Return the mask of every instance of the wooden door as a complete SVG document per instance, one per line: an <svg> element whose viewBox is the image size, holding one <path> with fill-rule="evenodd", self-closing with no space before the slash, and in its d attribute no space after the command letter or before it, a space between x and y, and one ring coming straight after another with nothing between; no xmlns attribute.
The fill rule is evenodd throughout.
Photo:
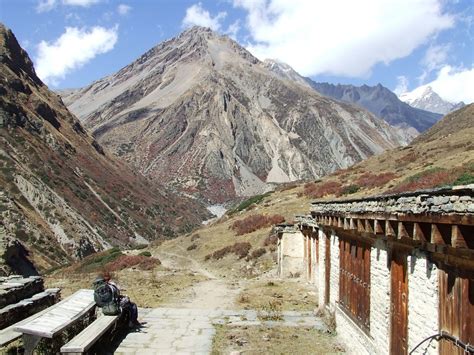
<svg viewBox="0 0 474 355"><path fill-rule="evenodd" d="M467 344L474 344L474 280L473 275L465 275L455 271L447 269L448 270L439 270L439 312L440 330L443 331ZM453 342L445 339L440 340L440 354L449 354L460 355L464 354L464 350Z"/></svg>
<svg viewBox="0 0 474 355"><path fill-rule="evenodd" d="M391 268L391 339L390 354L408 354L408 288L407 265L407 258L406 254L401 253L394 251L392 255Z"/></svg>
<svg viewBox="0 0 474 355"><path fill-rule="evenodd" d="M325 293L324 302L325 304L329 304L330 296L330 256L331 258L330 251L330 240L329 236L326 235L325 242Z"/></svg>

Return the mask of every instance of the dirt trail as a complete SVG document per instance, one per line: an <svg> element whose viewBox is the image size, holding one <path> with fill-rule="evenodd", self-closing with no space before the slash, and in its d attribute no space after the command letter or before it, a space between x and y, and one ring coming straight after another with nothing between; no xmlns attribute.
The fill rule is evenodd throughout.
<svg viewBox="0 0 474 355"><path fill-rule="evenodd" d="M163 266L173 269L186 270L201 274L208 279L192 286L189 296L166 305L170 307L176 307L200 309L213 309L217 310L226 309L231 309L235 308L235 300L238 295L245 285L243 281L238 282L228 281L222 279L203 267L199 262L190 257L162 250L155 251L155 256L159 258Z"/></svg>

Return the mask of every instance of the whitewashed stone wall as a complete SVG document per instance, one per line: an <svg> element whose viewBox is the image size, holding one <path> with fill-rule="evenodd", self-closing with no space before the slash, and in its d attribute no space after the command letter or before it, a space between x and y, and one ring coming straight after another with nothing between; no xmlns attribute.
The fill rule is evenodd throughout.
<svg viewBox="0 0 474 355"><path fill-rule="evenodd" d="M304 259L304 235L298 231L293 232L286 232L282 233L279 243L279 265L280 263L279 272L281 277L293 277L297 275L303 276L305 272Z"/></svg>
<svg viewBox="0 0 474 355"><path fill-rule="evenodd" d="M325 268L326 258L325 248L326 242L326 238L325 233L320 229L318 233L319 241L319 251L320 261L318 286L319 292L318 291L319 299L319 306L321 309L324 305L325 283L326 272Z"/></svg>
<svg viewBox="0 0 474 355"><path fill-rule="evenodd" d="M391 280L388 255L384 241L377 241L371 251L371 269L370 310L370 334L374 341L376 353L385 354L389 354L390 324L390 303L391 299L390 294Z"/></svg>
<svg viewBox="0 0 474 355"><path fill-rule="evenodd" d="M338 308L336 308L335 317L336 315L337 333L338 337L344 345L345 349L348 354L361 354L359 355L373 354L377 353L374 344L367 334L362 331L353 321Z"/></svg>
<svg viewBox="0 0 474 355"><path fill-rule="evenodd" d="M438 270L436 266L428 261L423 253L419 253L408 257L408 323L408 347L410 351L420 342L426 338L437 333L439 328L439 318L438 313L439 309L438 276ZM433 340L430 344L427 340L413 354L438 354L438 342Z"/></svg>
<svg viewBox="0 0 474 355"><path fill-rule="evenodd" d="M330 240L331 245L330 248L330 260L331 258L330 267L330 307L331 311L335 311L335 306L339 299L339 269L340 265L339 256L339 240L338 235L332 234Z"/></svg>
<svg viewBox="0 0 474 355"><path fill-rule="evenodd" d="M377 240L371 249L370 300L370 330L369 334L360 329L337 305L339 298L339 236L332 234L329 241L330 245L330 300L328 309L335 314L338 338L346 345L347 353L362 354L388 354L390 349L391 328L391 277L390 262L387 241ZM421 252L415 252L407 258L408 276L408 350L411 351L420 341L439 332L439 317L438 270L436 266L428 261L425 254ZM307 265L304 261L305 239L303 233L287 233L281 240L282 261L287 276L291 269L292 274L300 270L302 276L307 272ZM326 271L326 234L322 229L318 229L319 249L319 260L316 264L316 255L315 244L311 243L312 276L310 281L318 288L319 307L324 306ZM423 344L414 354L437 354L439 349L437 341Z"/></svg>
<svg viewBox="0 0 474 355"><path fill-rule="evenodd" d="M312 257L311 255L312 267L312 276L310 282L316 285L317 286L319 269L317 260L316 245L315 238L311 238L311 251Z"/></svg>

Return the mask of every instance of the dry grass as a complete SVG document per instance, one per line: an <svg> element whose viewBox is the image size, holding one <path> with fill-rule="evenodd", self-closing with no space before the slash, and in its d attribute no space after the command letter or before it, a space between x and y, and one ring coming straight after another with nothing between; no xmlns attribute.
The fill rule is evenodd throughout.
<svg viewBox="0 0 474 355"><path fill-rule="evenodd" d="M317 297L313 289L308 288L305 284L294 281L286 280L273 280L269 281L263 281L249 284L238 296L237 301L240 307L244 309L255 309L265 311L269 305L278 304L282 311L314 311L318 305L316 301Z"/></svg>
<svg viewBox="0 0 474 355"><path fill-rule="evenodd" d="M249 354L337 354L344 353L344 349L338 344L334 336L324 333L312 328L290 327L279 326L275 327L259 326L248 327L242 326L216 325L216 334L213 341L212 355L227 354L234 352Z"/></svg>
<svg viewBox="0 0 474 355"><path fill-rule="evenodd" d="M161 305L174 302L177 299L187 296L192 286L199 282L205 280L205 277L184 271L169 271L160 266L150 270L146 271L138 269L126 269L114 273L113 278L118 284L121 289L123 294L127 294L139 307L157 307ZM92 283L97 275L96 273L82 274L76 274L65 272L48 275L45 279L46 287L60 287L62 298L66 297L78 290L82 288L92 288Z"/></svg>

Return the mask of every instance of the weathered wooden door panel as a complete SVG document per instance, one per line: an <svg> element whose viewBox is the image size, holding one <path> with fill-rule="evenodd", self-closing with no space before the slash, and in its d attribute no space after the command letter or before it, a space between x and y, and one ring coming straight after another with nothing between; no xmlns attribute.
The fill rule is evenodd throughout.
<svg viewBox="0 0 474 355"><path fill-rule="evenodd" d="M473 275L461 275L452 270L439 270L439 314L440 330L449 334L467 344L474 344L474 280ZM452 354L459 355L464 354L464 350L450 341L442 339L440 342L440 354Z"/></svg>
<svg viewBox="0 0 474 355"><path fill-rule="evenodd" d="M407 265L407 258L406 254L401 253L394 251L392 255L391 266L391 328L390 351L391 354L408 354L408 288Z"/></svg>
<svg viewBox="0 0 474 355"><path fill-rule="evenodd" d="M340 259L339 280L339 306L364 330L369 332L370 326L370 246L358 241L352 241L341 238L339 242Z"/></svg>

